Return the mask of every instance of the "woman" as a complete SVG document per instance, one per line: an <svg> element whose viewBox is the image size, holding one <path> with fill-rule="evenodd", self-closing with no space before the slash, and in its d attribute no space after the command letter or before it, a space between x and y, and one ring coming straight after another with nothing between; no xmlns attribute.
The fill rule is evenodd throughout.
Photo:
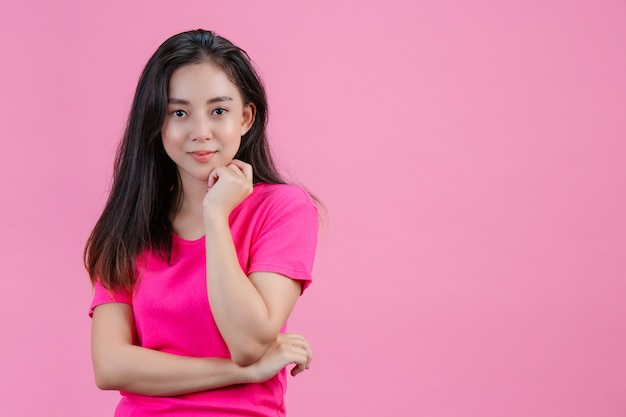
<svg viewBox="0 0 626 417"><path fill-rule="evenodd" d="M283 333L287 319L303 289L310 283L317 236L317 209L311 197L298 186L284 184L273 163L266 140L267 106L264 89L245 52L227 40L208 31L198 30L178 34L165 41L148 61L139 81L127 126L116 157L113 184L107 204L85 247L85 264L96 289L92 305L92 353L97 386L103 389L121 390L123 397L116 410L116 416L182 415L187 416L284 416L285 366L295 364L290 373L294 376L308 368L312 355L308 341L301 335Z"/></svg>

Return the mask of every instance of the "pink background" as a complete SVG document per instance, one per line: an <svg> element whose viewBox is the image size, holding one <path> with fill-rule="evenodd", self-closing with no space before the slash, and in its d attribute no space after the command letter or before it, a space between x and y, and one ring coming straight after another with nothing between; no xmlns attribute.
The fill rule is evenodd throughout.
<svg viewBox="0 0 626 417"><path fill-rule="evenodd" d="M626 1L575 1L319 1L315 2L119 1L40 1L3 2L0 20L0 116L2 122L0 248L0 408L5 416L111 416L119 394L96 389L90 364L88 307L92 293L81 262L82 247L106 199L114 150L120 136L140 70L159 43L174 33L199 27L212 28L245 48L259 65L270 94L273 145L285 171L319 195L329 209L328 224L321 238L315 283L300 301L290 325L310 337L316 355L311 371L291 382L288 401L290 416L566 417L626 416Z"/></svg>

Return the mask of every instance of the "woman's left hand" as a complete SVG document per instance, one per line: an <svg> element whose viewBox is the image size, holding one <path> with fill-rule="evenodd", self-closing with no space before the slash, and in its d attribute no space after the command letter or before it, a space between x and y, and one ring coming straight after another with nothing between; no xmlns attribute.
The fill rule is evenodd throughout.
<svg viewBox="0 0 626 417"><path fill-rule="evenodd" d="M249 366L253 374L252 382L264 382L278 373L286 366L293 364L295 365L290 372L293 377L304 371L308 370L313 356L309 342L302 335L295 333L286 333L284 334L278 334L274 342L257 362Z"/></svg>
<svg viewBox="0 0 626 417"><path fill-rule="evenodd" d="M234 159L231 163L225 166L216 168L209 174L207 193L203 200L203 206L205 214L210 213L218 213L226 217L246 198L252 193L253 187L253 170L251 165L239 160Z"/></svg>

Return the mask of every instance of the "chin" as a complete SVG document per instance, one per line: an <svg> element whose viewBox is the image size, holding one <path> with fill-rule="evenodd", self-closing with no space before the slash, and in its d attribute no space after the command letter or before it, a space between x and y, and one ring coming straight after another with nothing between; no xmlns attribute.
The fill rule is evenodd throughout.
<svg viewBox="0 0 626 417"><path fill-rule="evenodd" d="M210 175L213 169L199 171L201 170L187 170L179 169L179 176L183 184L187 182L202 182L207 183Z"/></svg>

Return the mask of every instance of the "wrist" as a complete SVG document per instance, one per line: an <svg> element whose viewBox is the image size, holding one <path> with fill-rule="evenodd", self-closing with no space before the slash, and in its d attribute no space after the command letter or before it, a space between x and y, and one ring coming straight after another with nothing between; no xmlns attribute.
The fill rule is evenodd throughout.
<svg viewBox="0 0 626 417"><path fill-rule="evenodd" d="M205 228L226 223L228 223L228 221L230 214L217 207L211 206L203 206L203 217Z"/></svg>
<svg viewBox="0 0 626 417"><path fill-rule="evenodd" d="M244 366L234 365L239 368L240 376L242 383L257 383L261 381L259 381L257 365L256 363L252 363L254 364Z"/></svg>

